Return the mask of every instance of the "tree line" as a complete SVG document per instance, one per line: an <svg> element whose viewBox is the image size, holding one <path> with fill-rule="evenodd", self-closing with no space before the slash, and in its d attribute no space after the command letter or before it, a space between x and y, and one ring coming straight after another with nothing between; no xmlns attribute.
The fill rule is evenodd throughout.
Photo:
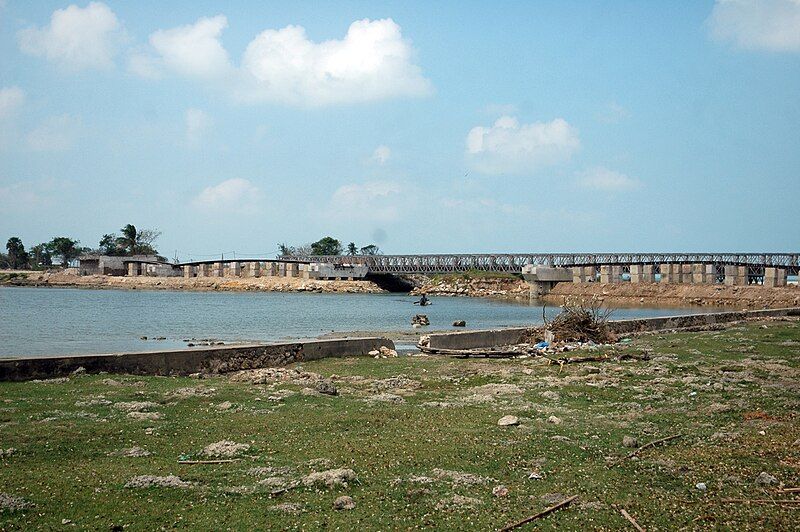
<svg viewBox="0 0 800 532"><path fill-rule="evenodd" d="M330 236L326 236L315 242L299 246L291 246L284 243L278 244L278 256L281 257L321 255L342 255L344 254L352 256L359 255L378 255L382 253L378 246L374 244L358 247L354 242L350 242L345 248L341 241Z"/></svg>
<svg viewBox="0 0 800 532"><path fill-rule="evenodd" d="M48 242L40 243L27 250L19 237L10 237L6 244L6 254L0 253L0 268L23 269L45 269L54 265L54 260L64 267L68 265L83 254L95 254L119 256L146 255L154 255L161 259L155 246L155 242L160 235L160 231L153 229L146 229L138 230L133 224L128 224L120 230L120 234L112 233L103 235L97 248L81 247L79 240L63 236L55 237Z"/></svg>

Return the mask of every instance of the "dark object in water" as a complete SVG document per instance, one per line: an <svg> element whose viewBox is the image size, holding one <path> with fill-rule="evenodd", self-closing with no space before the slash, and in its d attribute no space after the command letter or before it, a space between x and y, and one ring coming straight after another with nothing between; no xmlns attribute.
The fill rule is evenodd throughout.
<svg viewBox="0 0 800 532"><path fill-rule="evenodd" d="M465 327L466 325L466 321L464 320L458 320L453 322L453 327Z"/></svg>

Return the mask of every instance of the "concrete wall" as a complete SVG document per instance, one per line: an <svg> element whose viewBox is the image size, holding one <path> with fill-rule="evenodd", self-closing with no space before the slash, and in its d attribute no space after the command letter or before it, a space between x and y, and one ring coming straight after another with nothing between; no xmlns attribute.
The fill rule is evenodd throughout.
<svg viewBox="0 0 800 532"><path fill-rule="evenodd" d="M140 375L186 375L197 372L210 373L224 373L239 370L278 366L330 357L363 356L383 346L395 349L392 340L376 337L312 340L266 345L246 345L132 353L20 358L0 360L0 381L19 381L51 378L68 375L80 367L91 373L107 372Z"/></svg>
<svg viewBox="0 0 800 532"><path fill-rule="evenodd" d="M750 318L792 316L800 316L800 308L788 308L751 311L739 311L637 319L625 320L616 320L609 322L611 330L617 334L627 334L639 332L685 328L744 320ZM511 328L441 333L429 334L429 347L435 349L464 349L483 348L520 343L525 340L532 327L517 327Z"/></svg>

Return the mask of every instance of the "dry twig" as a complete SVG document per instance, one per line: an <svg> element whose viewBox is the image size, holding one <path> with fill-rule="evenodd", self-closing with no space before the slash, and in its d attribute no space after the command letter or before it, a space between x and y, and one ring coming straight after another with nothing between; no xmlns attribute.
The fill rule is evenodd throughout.
<svg viewBox="0 0 800 532"><path fill-rule="evenodd" d="M568 505L578 497L578 495L574 495L536 514L514 523L508 525L499 530L501 532L506 532L545 516L559 509Z"/></svg>
<svg viewBox="0 0 800 532"><path fill-rule="evenodd" d="M682 433L670 436L653 441L639 447L624 457L628 459L636 455L643 450L657 445L663 443L682 437Z"/></svg>
<svg viewBox="0 0 800 532"><path fill-rule="evenodd" d="M178 464L196 465L201 464L216 464L231 463L236 461L239 459L219 459L217 460L178 460Z"/></svg>
<svg viewBox="0 0 800 532"><path fill-rule="evenodd" d="M620 509L621 513L634 527L639 532L645 532L644 528L642 528L630 514L624 509Z"/></svg>

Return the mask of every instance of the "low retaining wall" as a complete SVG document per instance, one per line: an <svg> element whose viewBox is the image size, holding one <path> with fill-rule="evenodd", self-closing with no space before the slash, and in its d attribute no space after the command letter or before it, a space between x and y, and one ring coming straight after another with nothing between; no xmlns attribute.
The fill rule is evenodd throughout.
<svg viewBox="0 0 800 532"><path fill-rule="evenodd" d="M698 314L610 321L609 324L612 331L617 334L628 334L639 332L686 328L738 321L755 318L766 317L800 316L800 308L777 309ZM505 345L511 345L524 342L532 327L517 327L510 328L430 334L428 346L433 349L465 349L484 348Z"/></svg>
<svg viewBox="0 0 800 532"><path fill-rule="evenodd" d="M19 381L67 376L82 366L88 373L122 373L138 375L188 375L194 373L222 373L247 369L270 367L331 357L362 356L383 346L394 349L393 341L384 338L368 337L321 340L313 340L264 345L241 345L148 352L4 359L0 361L0 381Z"/></svg>

